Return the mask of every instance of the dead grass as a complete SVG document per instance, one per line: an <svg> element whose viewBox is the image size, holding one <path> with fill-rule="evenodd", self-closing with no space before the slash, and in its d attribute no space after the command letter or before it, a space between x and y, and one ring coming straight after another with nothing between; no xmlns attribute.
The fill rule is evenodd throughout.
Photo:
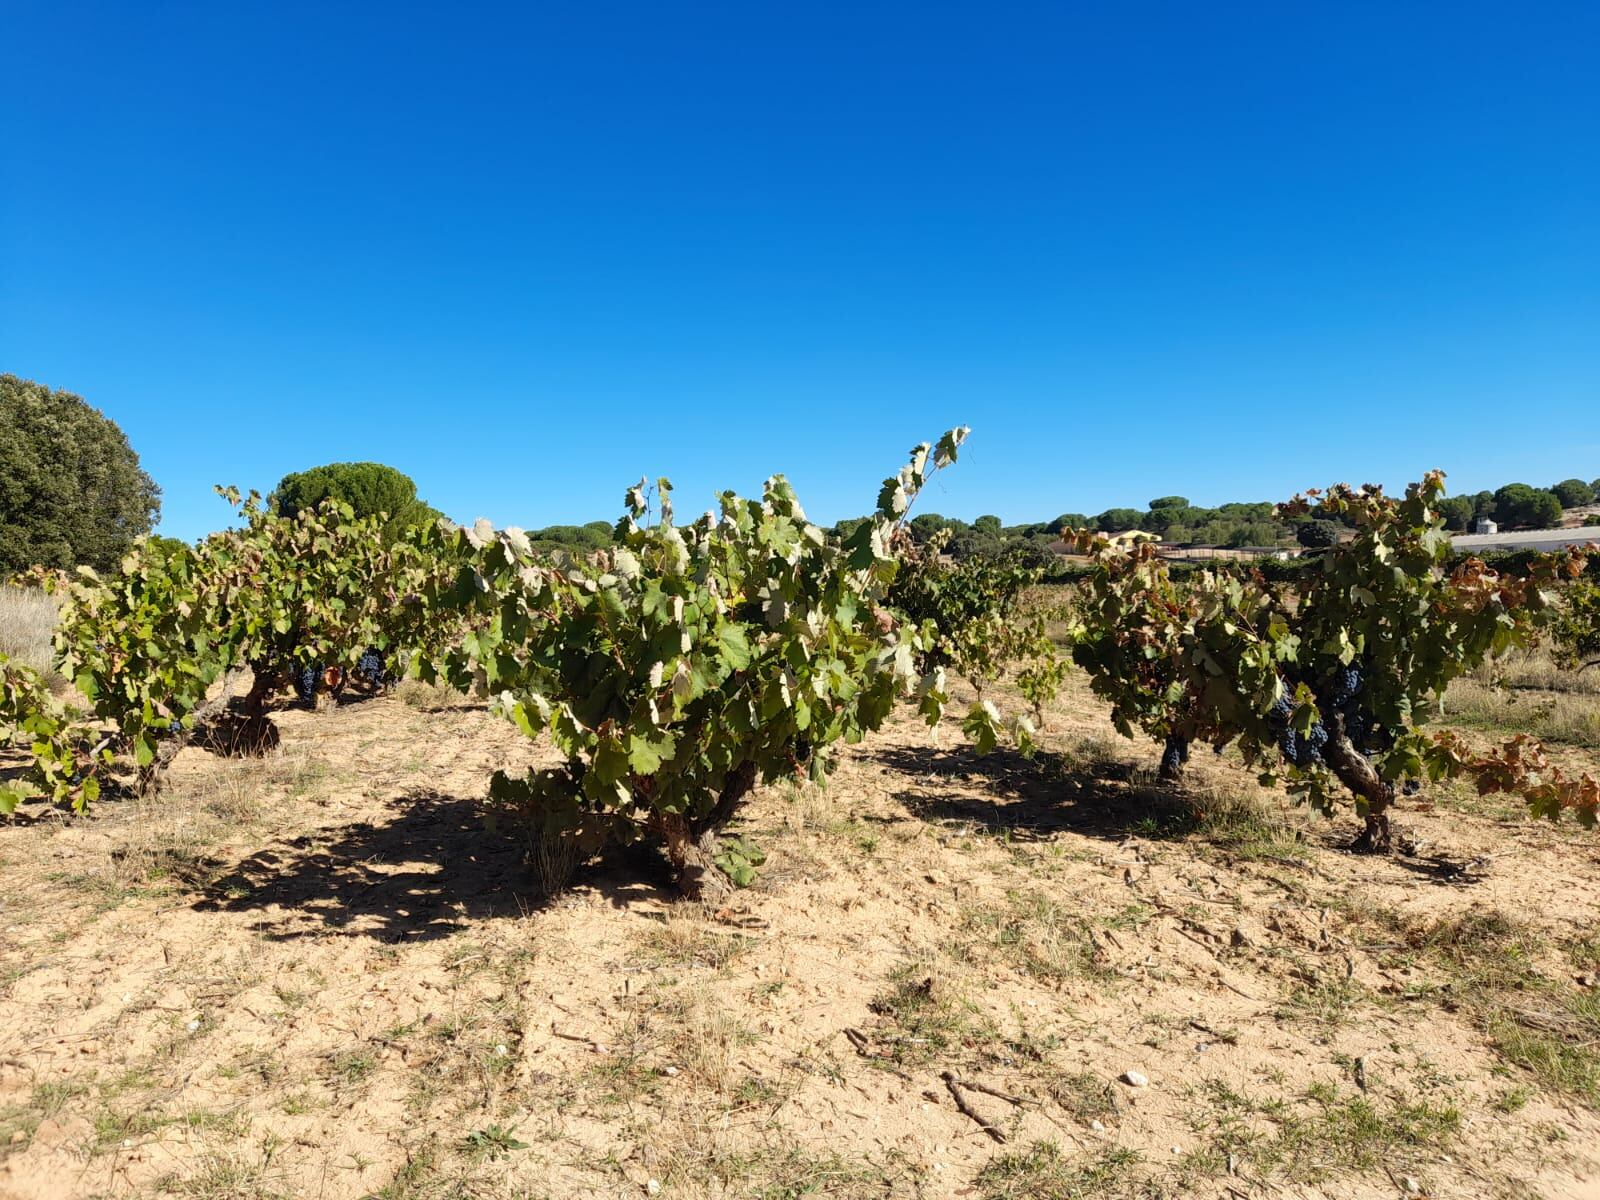
<svg viewBox="0 0 1600 1200"><path fill-rule="evenodd" d="M1451 723L1471 728L1508 734L1527 733L1547 742L1587 748L1600 747L1600 697L1586 692L1524 689L1514 690L1493 688L1470 678L1453 683L1445 698L1445 713Z"/></svg>
<svg viewBox="0 0 1600 1200"><path fill-rule="evenodd" d="M395 686L394 696L409 707L424 712L436 712L459 706L463 703L461 695L455 689L441 685L425 683L419 680L407 679Z"/></svg>
<svg viewBox="0 0 1600 1200"><path fill-rule="evenodd" d="M1536 646L1526 650L1513 650L1500 659L1486 662L1475 671L1471 679L1482 686L1583 695L1600 696L1600 669L1574 670L1557 665L1547 646Z"/></svg>
<svg viewBox="0 0 1600 1200"><path fill-rule="evenodd" d="M64 686L65 680L53 670L52 638L60 603L53 597L37 589L5 585L0 587L0 652L40 673L55 687Z"/></svg>
<svg viewBox="0 0 1600 1200"><path fill-rule="evenodd" d="M638 959L642 962L664 967L721 969L733 963L753 945L753 938L744 934L713 928L695 914L673 912L665 920L648 928L638 939Z"/></svg>
<svg viewBox="0 0 1600 1200"><path fill-rule="evenodd" d="M974 961L996 958L1038 981L1054 984L1070 979L1096 979L1109 985L1118 978L1108 965L1105 949L1095 940L1094 922L1085 918L1081 906L1065 904L1043 891L1031 889L1008 892L1004 905L968 908L962 915L961 930L967 936L961 944L961 957ZM1136 921L1149 914L1137 909L1124 920Z"/></svg>

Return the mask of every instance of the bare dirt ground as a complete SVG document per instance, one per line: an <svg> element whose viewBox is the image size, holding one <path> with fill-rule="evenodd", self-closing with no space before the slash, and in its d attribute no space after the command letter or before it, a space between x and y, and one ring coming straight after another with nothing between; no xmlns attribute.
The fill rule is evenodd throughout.
<svg viewBox="0 0 1600 1200"><path fill-rule="evenodd" d="M46 815L0 828L0 1196L249 1198L664 1197L1600 1197L1600 997L1596 990L1600 839L1581 830L1534 825L1511 809L1440 791L1404 816L1411 852L1387 861L1341 851L1356 824L1300 814L1228 759L1203 755L1183 796L1150 784L1154 747L1117 738L1078 678L1058 705L1039 758L975 757L947 730L943 748L909 717L847 753L829 787L763 789L743 829L771 853L760 882L717 913L677 903L653 853L622 852L594 866L566 896L542 904L509 834L486 831L477 803L494 768L526 766L536 751L507 724L470 705L430 709L387 697L322 713L282 712L283 746L265 761L233 761L186 749L160 802L106 804L84 821ZM1577 765L1596 753L1578 743L1563 752Z"/></svg>

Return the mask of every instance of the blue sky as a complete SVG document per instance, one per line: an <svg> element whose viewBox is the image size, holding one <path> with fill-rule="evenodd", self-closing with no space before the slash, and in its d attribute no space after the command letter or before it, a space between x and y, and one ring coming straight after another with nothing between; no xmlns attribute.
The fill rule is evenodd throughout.
<svg viewBox="0 0 1600 1200"><path fill-rule="evenodd" d="M425 497L457 518L536 525L616 516L623 487L644 472L671 474L686 512L724 486L749 491L781 469L818 520L862 513L909 445L959 422L975 427L968 455L924 503L930 511L1022 521L1183 493L1198 502L1279 497L1336 479L1402 481L1443 465L1457 490L1600 473L1600 4L1419 4L547 4L491 6L8 3L0 106L0 368L80 393L121 423L164 492L164 531L192 537L226 521L213 482L269 488L284 472L335 459L381 459L412 473Z"/></svg>

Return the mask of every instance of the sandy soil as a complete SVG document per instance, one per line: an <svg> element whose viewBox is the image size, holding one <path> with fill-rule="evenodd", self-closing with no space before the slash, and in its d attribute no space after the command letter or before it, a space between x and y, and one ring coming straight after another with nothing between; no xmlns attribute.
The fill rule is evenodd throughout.
<svg viewBox="0 0 1600 1200"><path fill-rule="evenodd" d="M280 718L284 745L265 761L240 762L186 749L160 802L106 804L85 821L48 816L0 827L0 1197L681 1197L1367 1196L1600 1197L1595 920L1600 903L1600 841L1448 793L1406 816L1411 852L1385 861L1342 852L1355 824L1300 815L1224 758L1198 761L1182 797L1152 786L1153 747L1118 740L1078 680L1058 705L1040 758L978 757L906 720L850 750L828 788L764 788L743 829L771 854L760 882L718 913L676 903L653 853L616 853L551 903L539 901L511 836L486 830L477 803L494 768L529 764L536 750L481 708L422 709L394 697Z"/></svg>

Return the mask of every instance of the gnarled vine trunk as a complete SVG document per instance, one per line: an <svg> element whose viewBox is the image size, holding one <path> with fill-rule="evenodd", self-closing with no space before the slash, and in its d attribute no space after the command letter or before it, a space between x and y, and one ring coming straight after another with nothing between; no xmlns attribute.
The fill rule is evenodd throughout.
<svg viewBox="0 0 1600 1200"><path fill-rule="evenodd" d="M285 685L285 675L282 670L252 663L253 678L250 691L233 705L228 717L215 722L212 745L222 753L244 757L261 756L279 743L279 732L266 711L271 697Z"/></svg>
<svg viewBox="0 0 1600 1200"><path fill-rule="evenodd" d="M732 883L715 862L718 832L727 825L756 783L758 775L755 763L747 760L728 774L716 803L704 817L691 820L679 814L660 814L657 823L676 875L679 888L685 898L710 903L722 902L732 893Z"/></svg>
<svg viewBox="0 0 1600 1200"><path fill-rule="evenodd" d="M229 684L235 673L231 671L225 675L218 694L208 699L188 714L184 721L182 731L161 740L157 748L155 760L137 772L136 785L139 795L157 795L162 788L166 772L180 751L190 744L202 731L215 746L218 730L207 727L225 715L231 704Z"/></svg>
<svg viewBox="0 0 1600 1200"><path fill-rule="evenodd" d="M188 745L198 729L215 718L227 705L228 699L225 688L222 694L205 702L189 714L182 731L164 739L159 743L154 760L147 766L138 770L136 790L142 795L158 794L163 784L166 771L179 752Z"/></svg>
<svg viewBox="0 0 1600 1200"><path fill-rule="evenodd" d="M1341 728L1333 731L1322 752L1323 759L1339 781L1365 803L1365 829L1354 845L1358 851L1387 854L1392 850L1392 836L1388 812L1396 796L1395 787L1380 777L1370 761L1354 746Z"/></svg>
<svg viewBox="0 0 1600 1200"><path fill-rule="evenodd" d="M696 837L692 832L690 823L679 814L663 814L659 819L659 826L679 889L684 898L715 905L723 901L732 893L732 883L714 861L717 847L715 834L708 831Z"/></svg>

